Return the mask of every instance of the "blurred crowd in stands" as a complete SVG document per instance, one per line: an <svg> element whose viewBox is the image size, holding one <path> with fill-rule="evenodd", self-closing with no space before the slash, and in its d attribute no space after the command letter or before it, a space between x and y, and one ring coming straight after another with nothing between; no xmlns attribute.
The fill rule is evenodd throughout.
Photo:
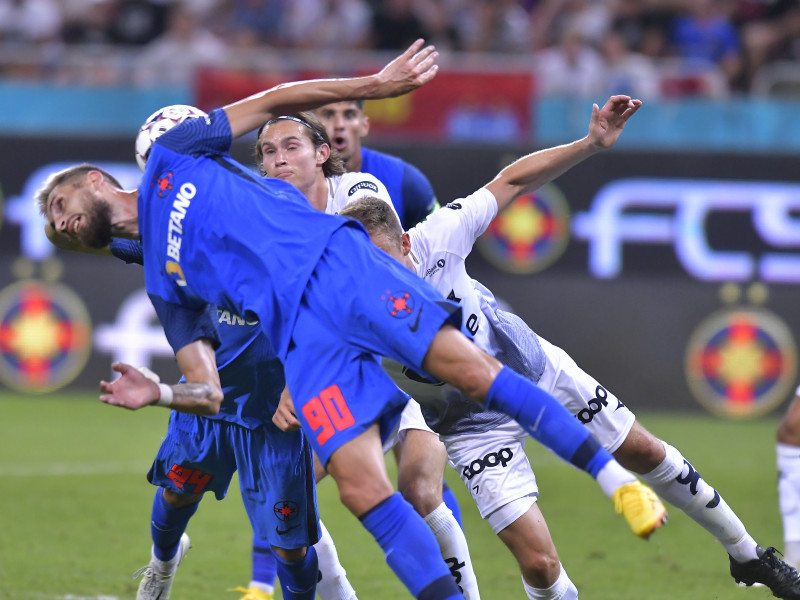
<svg viewBox="0 0 800 600"><path fill-rule="evenodd" d="M195 65L230 65L249 53L280 50L319 51L335 56L332 51L397 51L419 36L437 45L444 57L494 57L537 70L540 94L590 95L617 88L640 97L698 92L721 95L753 92L759 73L772 64L788 65L800 58L800 0L0 0L0 77L70 79L78 76L63 64L71 53L97 57L90 77L83 73L93 83L113 82L119 78L120 64L127 64L126 77L141 84L186 83ZM671 69L679 74L671 91L663 73ZM102 61L125 56L104 70ZM698 84L685 74L703 73Z"/></svg>

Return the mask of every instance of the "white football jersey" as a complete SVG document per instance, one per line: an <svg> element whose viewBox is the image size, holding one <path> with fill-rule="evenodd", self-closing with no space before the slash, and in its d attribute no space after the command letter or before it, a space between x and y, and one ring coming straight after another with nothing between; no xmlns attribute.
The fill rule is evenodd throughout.
<svg viewBox="0 0 800 600"><path fill-rule="evenodd" d="M499 309L493 293L467 274L465 261L478 237L483 234L497 214L497 202L488 190L482 188L470 196L452 202L430 214L427 219L408 231L411 242L410 257L418 274L434 286L446 297L462 305L462 324L472 334L477 345L515 370L537 382L544 368L544 356L535 333L517 316ZM429 426L442 435L488 430L509 418L501 413L485 410L449 385L433 385L412 381L414 374L384 361L384 365L397 384L420 403Z"/></svg>
<svg viewBox="0 0 800 600"><path fill-rule="evenodd" d="M325 178L328 185L328 199L325 214L337 214L349 203L360 198L373 196L382 199L392 206L391 198L384 184L371 174L359 172L350 172L342 174Z"/></svg>

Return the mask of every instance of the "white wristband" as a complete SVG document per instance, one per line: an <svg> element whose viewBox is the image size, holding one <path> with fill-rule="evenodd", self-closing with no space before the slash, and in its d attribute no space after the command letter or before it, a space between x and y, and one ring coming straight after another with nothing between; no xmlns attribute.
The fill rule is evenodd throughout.
<svg viewBox="0 0 800 600"><path fill-rule="evenodd" d="M800 397L800 387L799 385L795 392L795 395L799 397Z"/></svg>
<svg viewBox="0 0 800 600"><path fill-rule="evenodd" d="M160 397L154 405L167 407L171 405L173 401L173 392L172 387L166 384L160 383L158 385L160 392Z"/></svg>

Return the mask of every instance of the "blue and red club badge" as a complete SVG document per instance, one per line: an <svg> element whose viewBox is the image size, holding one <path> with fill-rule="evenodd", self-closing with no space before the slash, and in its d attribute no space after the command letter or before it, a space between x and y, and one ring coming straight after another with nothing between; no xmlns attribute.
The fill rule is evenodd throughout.
<svg viewBox="0 0 800 600"><path fill-rule="evenodd" d="M168 195L174 187L174 179L172 171L168 171L157 176L154 176L154 184L157 189L157 193L158 197L162 198Z"/></svg>
<svg viewBox="0 0 800 600"><path fill-rule="evenodd" d="M403 319L413 312L416 304L415 298L408 291L393 292L387 290L385 294L382 298L385 302L385 306L387 311L390 315L399 319Z"/></svg>
<svg viewBox="0 0 800 600"><path fill-rule="evenodd" d="M570 214L568 205L559 189L554 184L547 184L534 193L520 196L507 208L494 219L485 232L477 241L476 246L481 254L493 265L508 272L519 274L528 274L542 271L560 258L566 248L570 235Z"/></svg>
<svg viewBox="0 0 800 600"><path fill-rule="evenodd" d="M49 392L67 385L79 374L85 365L91 350L91 322L84 303L68 288L60 284L40 281L22 281L9 286L0 292L0 379L11 388L27 392Z"/></svg>
<svg viewBox="0 0 800 600"><path fill-rule="evenodd" d="M284 522L290 521L296 518L299 514L299 507L297 503L291 500L282 500L275 503L273 508L275 516L280 520Z"/></svg>
<svg viewBox="0 0 800 600"><path fill-rule="evenodd" d="M762 308L748 307L724 308L712 315L699 325L691 337L688 346L685 365L688 383L697 400L712 413L731 418L750 418L762 415L775 408L789 397L796 379L797 367L797 351L789 328L777 315Z"/></svg>

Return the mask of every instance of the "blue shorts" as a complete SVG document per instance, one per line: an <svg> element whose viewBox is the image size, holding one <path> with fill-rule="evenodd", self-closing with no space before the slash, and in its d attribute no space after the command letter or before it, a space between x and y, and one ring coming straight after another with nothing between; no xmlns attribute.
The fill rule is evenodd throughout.
<svg viewBox="0 0 800 600"><path fill-rule="evenodd" d="M392 358L423 374L422 363L434 336L447 321L460 329L461 321L460 306L444 299L438 291L371 243L363 230L352 227L343 227L334 233L309 282L301 301L284 367L295 410L307 436L320 459L326 465L333 451L377 422L385 433L392 428L409 397L397 387L381 367L379 356Z"/></svg>
<svg viewBox="0 0 800 600"><path fill-rule="evenodd" d="M172 411L167 433L147 478L152 484L183 494L200 494L213 491L219 501L225 497L233 474L238 471L243 503L256 536L280 548L292 549L312 545L319 540L319 530L313 464L311 449L301 432L283 432L270 423L251 429L223 421Z"/></svg>

